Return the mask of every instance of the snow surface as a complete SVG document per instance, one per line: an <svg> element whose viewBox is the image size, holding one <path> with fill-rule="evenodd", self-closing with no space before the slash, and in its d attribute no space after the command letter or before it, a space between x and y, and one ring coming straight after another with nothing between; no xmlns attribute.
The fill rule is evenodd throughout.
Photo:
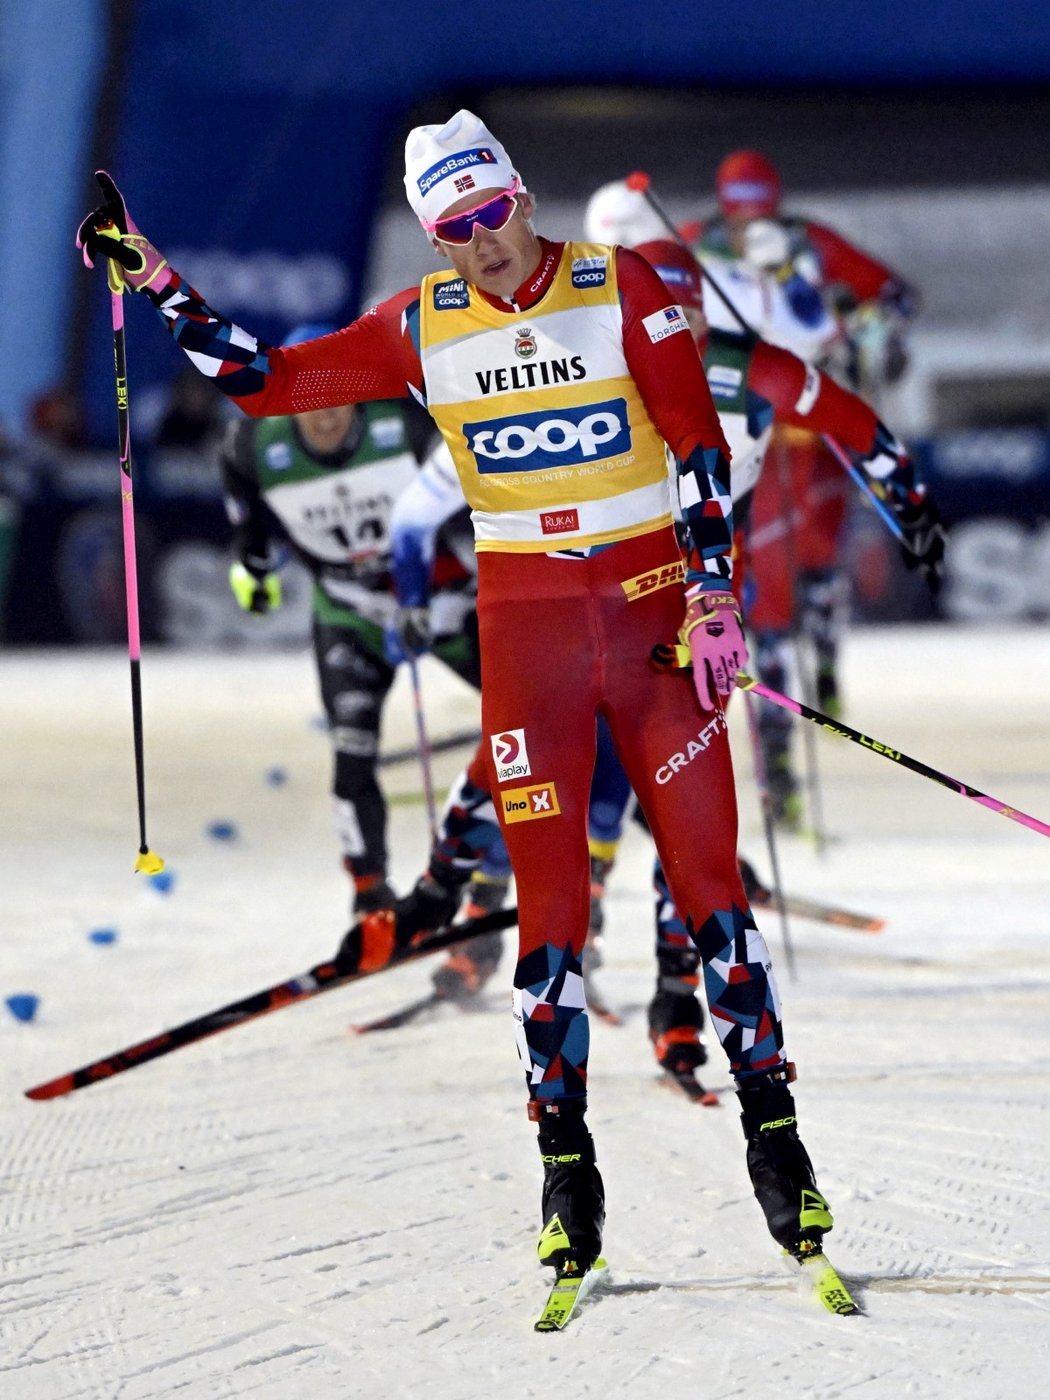
<svg viewBox="0 0 1050 1400"><path fill-rule="evenodd" d="M0 998L31 991L42 999L36 1021L20 1024L0 1004L0 1393L8 1400L117 1400L427 1396L429 1400L563 1396L988 1397L1044 1394L1050 1359L1050 926L1047 840L846 742L816 735L830 846L823 860L804 838L780 838L788 889L887 917L878 937L794 920L797 981L788 980L776 918L762 920L778 963L802 1132L838 1220L828 1248L868 1315L840 1320L819 1309L779 1262L749 1188L735 1101L700 1109L659 1084L643 1024L653 977L647 839L632 827L609 887L607 962L598 979L627 1024L593 1027L590 1114L608 1194L606 1245L614 1282L558 1336L531 1332L548 1277L533 1261L541 1175L511 1035L508 952L479 1012L450 1009L396 1033L357 1039L347 1027L423 992L430 970L419 964L314 999L55 1102L29 1103L22 1089L312 965L333 952L346 920L347 893L329 827L327 746L307 654L146 654L144 668L149 837L176 877L166 897L131 872L138 845L126 659L118 652L2 656ZM851 637L845 667L849 720L860 729L1043 819L1050 818L1050 633L1004 630L880 629ZM405 889L421 867L427 839L416 764L389 767L395 876ZM423 680L435 737L476 722L477 697L428 659ZM734 705L744 852L768 872L738 703ZM398 682L384 735L390 748L413 741L409 692ZM236 841L216 842L205 831L217 819L237 824ZM714 1047L708 1083L728 1090L724 1061ZM464 755L436 760L443 785ZM104 926L119 932L110 946L87 938Z"/></svg>

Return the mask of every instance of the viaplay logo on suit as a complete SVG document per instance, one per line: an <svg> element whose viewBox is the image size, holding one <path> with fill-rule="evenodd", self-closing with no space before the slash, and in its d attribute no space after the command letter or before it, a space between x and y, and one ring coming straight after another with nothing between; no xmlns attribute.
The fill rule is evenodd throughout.
<svg viewBox="0 0 1050 1400"><path fill-rule="evenodd" d="M490 740L496 774L498 783L532 775L527 748L524 728L504 732L490 736Z"/></svg>

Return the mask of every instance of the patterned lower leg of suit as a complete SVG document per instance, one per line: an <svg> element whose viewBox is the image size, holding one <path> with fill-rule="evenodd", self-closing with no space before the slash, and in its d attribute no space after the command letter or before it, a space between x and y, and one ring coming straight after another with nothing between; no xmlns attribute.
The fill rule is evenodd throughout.
<svg viewBox="0 0 1050 1400"><path fill-rule="evenodd" d="M654 869L654 883L657 894L657 953L659 989L685 995L695 989L697 968L702 963L705 991L713 1025L734 1072L758 1073L776 1067L782 1058L783 1036L776 986L768 970L768 950L750 915L713 914L699 931L688 927L678 914L659 861Z"/></svg>
<svg viewBox="0 0 1050 1400"><path fill-rule="evenodd" d="M544 1102L585 1096L589 1039L580 962L589 913L588 803L594 763L596 716L605 713L625 769L649 821L676 904L700 952L713 1024L739 1079L783 1064L783 1038L768 952L752 918L737 869L735 795L725 716L701 712L689 676L654 674L648 663L653 645L673 639L684 610L673 534L663 531L617 544L587 558L486 553L479 556L479 617L484 661L483 728L493 759L493 794L517 880L520 946L514 982L517 1040L531 1097Z"/></svg>

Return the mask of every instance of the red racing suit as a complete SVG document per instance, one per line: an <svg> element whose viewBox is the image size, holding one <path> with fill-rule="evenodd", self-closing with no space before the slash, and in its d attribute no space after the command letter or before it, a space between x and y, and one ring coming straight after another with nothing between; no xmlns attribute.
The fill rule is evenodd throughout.
<svg viewBox="0 0 1050 1400"><path fill-rule="evenodd" d="M586 1091L589 1036L580 963L589 907L588 809L598 713L607 717L622 761L649 821L678 908L701 952L712 1019L737 1078L759 1075L784 1063L783 1037L768 951L751 915L737 868L734 783L724 714L702 712L688 675L655 676L648 663L652 646L672 640L683 618L683 564L668 510L651 511L657 484L649 462L645 482L623 492L618 481L639 482L641 445L667 443L678 464L682 513L690 537L685 576L724 590L730 575L732 521L727 450L693 338L657 275L642 258L626 250L542 242L539 269L512 299L491 299L460 279L439 276L384 302L335 335L273 350L216 314L178 276L151 296L177 342L248 414L268 416L409 393L427 403L456 458L479 538L478 594L484 731L490 752L488 776L518 884L520 945L514 981L518 1046L533 1099L583 1098ZM573 509L495 510L500 491L527 495L539 481L548 495L572 476ZM444 355L463 383L476 379L475 402L457 405L445 382ZM597 324L578 355L546 327ZM464 316L468 333L434 346L444 307ZM502 334L507 360L471 360L475 328L484 347ZM493 418L501 399L477 397L513 388L524 407L510 418ZM570 379L552 419L548 376ZM592 357L601 364L600 404L588 400ZM561 320L545 315L558 295ZM462 468L473 452L478 478Z"/></svg>

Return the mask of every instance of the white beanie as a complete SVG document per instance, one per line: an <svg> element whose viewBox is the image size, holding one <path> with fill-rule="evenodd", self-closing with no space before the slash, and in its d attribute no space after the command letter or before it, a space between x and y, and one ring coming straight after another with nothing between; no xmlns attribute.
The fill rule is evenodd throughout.
<svg viewBox="0 0 1050 1400"><path fill-rule="evenodd" d="M446 124L415 127L406 140L404 182L409 204L420 221L432 222L460 198L474 190L510 188L516 174L507 152L478 117L466 109L461 109Z"/></svg>
<svg viewBox="0 0 1050 1400"><path fill-rule="evenodd" d="M641 242L666 239L668 235L666 227L640 191L629 188L623 179L602 186L592 195L585 209L584 220L585 237L588 241L632 247Z"/></svg>

